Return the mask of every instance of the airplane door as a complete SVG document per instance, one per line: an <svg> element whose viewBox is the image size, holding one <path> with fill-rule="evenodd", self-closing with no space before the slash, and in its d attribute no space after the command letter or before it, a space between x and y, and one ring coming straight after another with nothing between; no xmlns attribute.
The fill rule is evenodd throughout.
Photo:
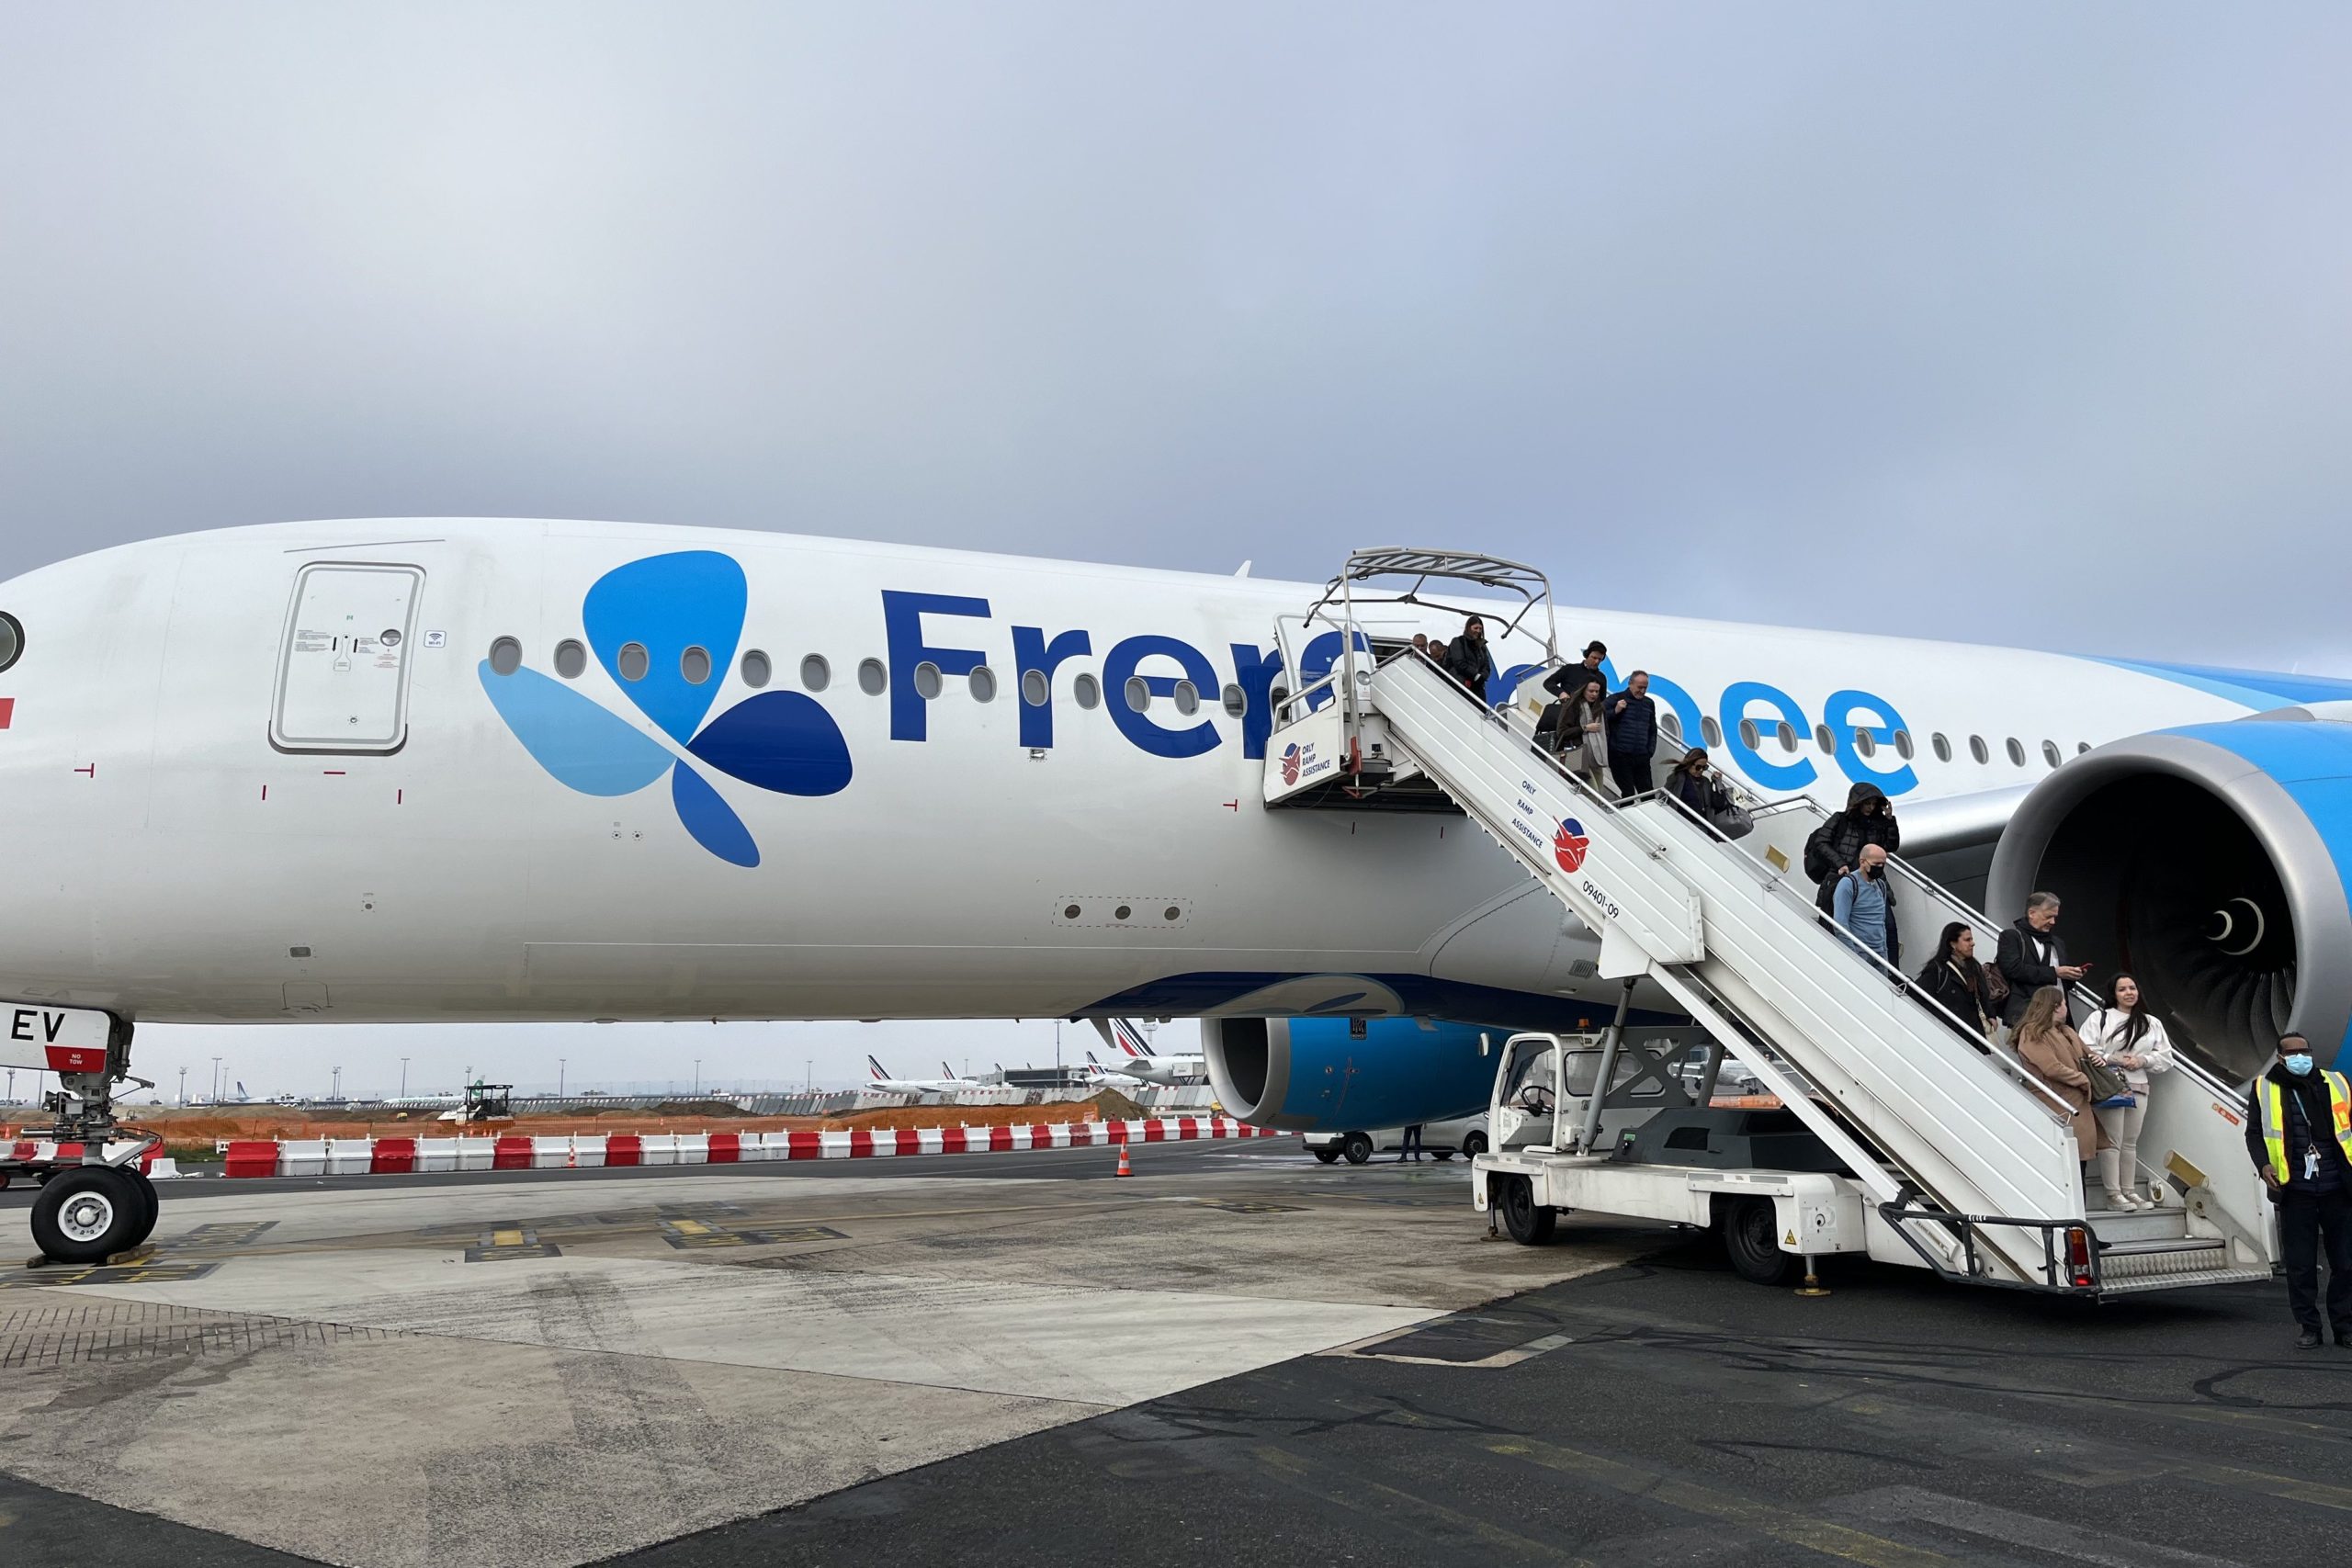
<svg viewBox="0 0 2352 1568"><path fill-rule="evenodd" d="M271 729L272 743L284 750L369 753L395 752L405 740L408 662L424 571L410 566L316 562L304 565L298 574L280 649Z"/></svg>

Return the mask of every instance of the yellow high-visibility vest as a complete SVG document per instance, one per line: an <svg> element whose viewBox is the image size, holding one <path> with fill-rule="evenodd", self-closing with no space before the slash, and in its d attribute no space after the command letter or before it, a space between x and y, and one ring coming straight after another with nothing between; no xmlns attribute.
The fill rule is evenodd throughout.
<svg viewBox="0 0 2352 1568"><path fill-rule="evenodd" d="M2263 1092L2259 1098L2262 1118L2262 1132L2271 1169L2283 1186L2291 1179L2286 1145L2288 1124L2283 1087L2267 1074L2261 1081ZM2329 1091L2333 1134L2347 1162L2352 1166L2352 1082L2342 1073L2327 1069L2320 1074Z"/></svg>

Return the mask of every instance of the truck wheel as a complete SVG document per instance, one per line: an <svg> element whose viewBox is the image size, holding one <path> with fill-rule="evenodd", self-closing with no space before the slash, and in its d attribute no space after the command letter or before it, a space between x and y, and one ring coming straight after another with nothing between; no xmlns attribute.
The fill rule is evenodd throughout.
<svg viewBox="0 0 2352 1568"><path fill-rule="evenodd" d="M1552 1241L1556 1225L1557 1211L1535 1205L1531 1179L1525 1176L1505 1176L1497 1178L1490 1190L1490 1202L1501 1210L1505 1229L1514 1241L1525 1246L1541 1246Z"/></svg>
<svg viewBox="0 0 2352 1568"><path fill-rule="evenodd" d="M1744 1280L1767 1286L1785 1284L1792 1276L1799 1259L1779 1247L1774 1206L1770 1199L1739 1198L1724 1204L1717 1227L1732 1268Z"/></svg>
<svg viewBox="0 0 2352 1568"><path fill-rule="evenodd" d="M45 1184L33 1206L30 1220L33 1240L42 1254L62 1264L95 1264L136 1244L131 1237L145 1213L144 1202L125 1173L104 1168L85 1168L61 1172Z"/></svg>
<svg viewBox="0 0 2352 1568"><path fill-rule="evenodd" d="M1335 1163L1340 1156L1340 1150L1335 1146L1314 1147L1310 1151L1318 1162L1328 1165Z"/></svg>
<svg viewBox="0 0 2352 1568"><path fill-rule="evenodd" d="M1365 1132L1357 1131L1347 1134L1340 1146L1340 1151L1350 1165L1361 1166L1369 1162L1374 1151L1372 1141Z"/></svg>
<svg viewBox="0 0 2352 1568"><path fill-rule="evenodd" d="M1487 1151L1488 1144L1485 1132L1474 1130L1466 1134L1462 1143L1461 1151L1465 1157L1475 1158Z"/></svg>

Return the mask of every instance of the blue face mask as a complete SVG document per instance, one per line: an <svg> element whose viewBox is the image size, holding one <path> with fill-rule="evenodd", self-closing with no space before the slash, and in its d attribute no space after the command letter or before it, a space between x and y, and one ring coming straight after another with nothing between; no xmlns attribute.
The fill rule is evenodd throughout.
<svg viewBox="0 0 2352 1568"><path fill-rule="evenodd" d="M2284 1059L2284 1065L2290 1073L2298 1076L2307 1076L2313 1068L2313 1058L2307 1052L2288 1055Z"/></svg>

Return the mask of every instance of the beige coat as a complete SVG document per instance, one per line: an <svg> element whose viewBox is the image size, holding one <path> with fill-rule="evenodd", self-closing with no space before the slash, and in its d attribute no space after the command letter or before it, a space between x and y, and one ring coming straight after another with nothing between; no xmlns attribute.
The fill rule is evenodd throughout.
<svg viewBox="0 0 2352 1568"><path fill-rule="evenodd" d="M2090 1160L2105 1139L2090 1109L2089 1081L2079 1065L2086 1048L2071 1023L2058 1022L2036 1034L2018 1030L2012 1041L2013 1047L2029 1070L2057 1092L2071 1108L2080 1159Z"/></svg>

